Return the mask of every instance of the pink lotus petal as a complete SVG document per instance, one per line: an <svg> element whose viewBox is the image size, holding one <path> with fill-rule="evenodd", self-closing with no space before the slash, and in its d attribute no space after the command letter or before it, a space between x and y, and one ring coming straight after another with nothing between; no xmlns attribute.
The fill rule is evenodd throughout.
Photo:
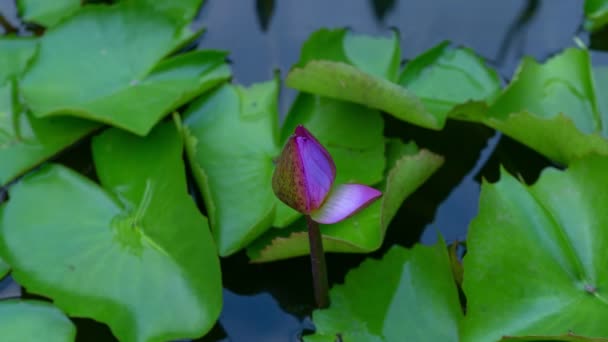
<svg viewBox="0 0 608 342"><path fill-rule="evenodd" d="M311 212L321 207L331 189L335 179L336 169L333 160L328 152L304 127L300 125L295 129L295 138L297 149L303 165L303 172L305 183L307 203L307 212Z"/></svg>
<svg viewBox="0 0 608 342"><path fill-rule="evenodd" d="M365 185L357 184L344 184L331 191L323 206L318 210L311 213L311 218L317 222L325 224L332 224L343 220L353 215L357 212L368 206L382 195L380 191Z"/></svg>
<svg viewBox="0 0 608 342"><path fill-rule="evenodd" d="M272 181L273 189L278 198L289 206L302 213L307 214L321 206L330 191L335 179L335 165L327 150L302 126L298 126L294 134L290 137L277 161Z"/></svg>

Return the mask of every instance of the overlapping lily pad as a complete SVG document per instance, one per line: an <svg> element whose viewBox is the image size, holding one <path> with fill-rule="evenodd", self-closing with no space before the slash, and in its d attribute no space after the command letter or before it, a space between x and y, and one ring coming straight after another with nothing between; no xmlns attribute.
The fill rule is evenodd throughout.
<svg viewBox="0 0 608 342"><path fill-rule="evenodd" d="M194 97L229 78L230 72L224 61L225 54L217 52L194 52L159 62L184 40L183 22L178 24L161 13L139 2L125 2L113 6L91 5L83 7L78 13L47 32L41 39L39 52L24 77L22 84L23 96L28 106L37 118L59 115L70 115L110 124L140 135L146 135L161 118Z"/></svg>
<svg viewBox="0 0 608 342"><path fill-rule="evenodd" d="M474 121L482 122L527 145L537 151L558 162L565 164L591 153L608 154L608 121L605 117L608 113L604 93L608 86L608 69L602 66L592 70L588 50L571 48L547 61L544 65L540 65L529 57L524 60L513 80L485 115L468 118Z"/></svg>
<svg viewBox="0 0 608 342"><path fill-rule="evenodd" d="M0 161L0 186L5 185L17 176L52 156L94 130L98 124L74 118L59 118L37 119L18 102L19 97L16 78L21 74L36 51L36 43L35 39L14 38L0 39Z"/></svg>
<svg viewBox="0 0 608 342"><path fill-rule="evenodd" d="M604 0L585 0L584 5L584 10L586 18L585 25L586 30L595 31L605 26L608 22L608 1Z"/></svg>
<svg viewBox="0 0 608 342"><path fill-rule="evenodd" d="M608 196L608 158L593 156L572 163L566 171L551 169L545 170L536 184L528 187L503 171L499 183L482 185L479 213L469 227L468 252L464 259L464 289L467 299L467 315L464 321L463 341L476 341L497 340L504 336L548 335L563 336L570 334L591 337L608 337L608 327L604 323L608 318L608 274L605 270L608 257L608 217L603 214Z"/></svg>
<svg viewBox="0 0 608 342"><path fill-rule="evenodd" d="M274 223L280 226L287 225L300 215L277 200L272 191L271 180L274 167L273 160L279 155L283 142L292 132L292 125L303 124L325 145L334 157L338 171L338 179L349 180L369 184L377 183L382 177L384 162L383 122L378 112L353 104L310 96L301 96L292 108L282 134L278 128L277 98L278 92L278 82L273 81L254 85L249 88L227 85L194 103L184 115L184 131L190 163L204 197L214 234L221 255L229 255L241 249L263 233Z"/></svg>
<svg viewBox="0 0 608 342"><path fill-rule="evenodd" d="M200 214L186 191L185 171L182 160L182 139L172 122L156 128L147 138L140 138L116 129L108 130L93 140L93 152L97 173L103 188L73 171L60 165L48 165L22 179L10 188L10 199L0 210L0 254L12 266L14 278L31 292L52 298L57 306L73 316L88 317L108 324L120 341L162 341L202 336L215 323L221 308L221 278L217 252L205 218Z"/></svg>
<svg viewBox="0 0 608 342"><path fill-rule="evenodd" d="M355 252L362 253L374 251L381 246L387 226L406 197L413 192L421 185L441 166L443 158L426 150L420 150L415 144L411 143L406 145L396 140L392 140L387 147L387 172L382 183L378 184L377 188L383 192L382 198L354 216L336 224L321 226L324 249L329 252ZM289 227L282 230L271 230L248 247L248 255L253 262L265 262L309 254L309 246L305 220L299 220Z"/></svg>
<svg viewBox="0 0 608 342"><path fill-rule="evenodd" d="M47 27L51 27L58 23L62 19L68 17L79 9L81 4L81 0L55 0L51 1L41 0L18 0L17 3L20 16L24 21L38 24Z"/></svg>
<svg viewBox="0 0 608 342"><path fill-rule="evenodd" d="M49 303L39 301L5 300L0 302L0 330L2 333L2 340L7 342L20 341L70 342L75 340L76 330L72 322L58 309Z"/></svg>
<svg viewBox="0 0 608 342"><path fill-rule="evenodd" d="M0 259L0 279L4 278L9 272L10 270L10 265L9 265L2 259Z"/></svg>
<svg viewBox="0 0 608 342"><path fill-rule="evenodd" d="M195 16L200 8L204 0L191 0L169 1L147 0L133 0L143 6L153 7L156 10L162 13L177 23L189 24Z"/></svg>
<svg viewBox="0 0 608 342"><path fill-rule="evenodd" d="M450 48L449 42L443 42L407 63L405 68L400 76L399 83L419 98L427 110L437 117L445 118L446 116L467 117L482 115L487 111L488 105L492 103L501 91L500 80L495 71L487 67L484 61L471 50L466 48Z"/></svg>
<svg viewBox="0 0 608 342"><path fill-rule="evenodd" d="M331 98L354 102L385 111L400 119L432 129L442 129L446 116L438 116L428 111L420 100L410 92L396 83L398 76L400 57L399 39L395 33L391 38L375 38L354 34L345 30L319 30L302 47L301 59L287 77L286 84L299 90Z"/></svg>
<svg viewBox="0 0 608 342"><path fill-rule="evenodd" d="M346 276L345 284L335 286L330 292L331 304L329 309L314 311L313 316L317 334L303 338L306 342L319 341L333 342L339 340L352 342L391 341L459 341L459 324L463 316L455 283L450 270L449 259L445 244L442 240L431 247L417 245L411 251L400 247L394 247L380 260L368 259Z"/></svg>

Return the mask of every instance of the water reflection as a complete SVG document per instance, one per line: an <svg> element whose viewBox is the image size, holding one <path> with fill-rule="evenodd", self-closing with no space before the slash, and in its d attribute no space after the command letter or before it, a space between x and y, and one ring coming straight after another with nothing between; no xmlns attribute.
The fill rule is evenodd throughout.
<svg viewBox="0 0 608 342"><path fill-rule="evenodd" d="M261 31L266 32L267 30L273 15L275 6L275 0L256 0L256 6L257 14L260 25Z"/></svg>
<svg viewBox="0 0 608 342"><path fill-rule="evenodd" d="M224 308L219 323L223 329L225 336L214 340L212 335L197 341L222 341L241 342L252 341L281 342L300 341L301 332L310 324L286 313L281 308L276 300L270 295L266 293L250 296L246 296L238 295L228 290L224 290ZM243 305L247 306L248 310L242 310Z"/></svg>

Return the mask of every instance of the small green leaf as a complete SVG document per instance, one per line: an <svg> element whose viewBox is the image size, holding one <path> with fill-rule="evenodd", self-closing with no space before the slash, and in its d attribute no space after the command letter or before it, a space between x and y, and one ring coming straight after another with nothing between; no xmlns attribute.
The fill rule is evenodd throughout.
<svg viewBox="0 0 608 342"><path fill-rule="evenodd" d="M599 29L608 23L608 1L604 0L585 0L584 8L585 16L586 16L585 27L588 31L595 31Z"/></svg>
<svg viewBox="0 0 608 342"><path fill-rule="evenodd" d="M492 102L500 93L500 80L496 72L485 65L484 61L471 50L464 48L450 49L448 43L444 42L422 54L406 64L405 68L400 77L399 83L406 88L420 99L428 111L437 117L456 116L472 116L478 113L485 113L488 104Z"/></svg>
<svg viewBox="0 0 608 342"><path fill-rule="evenodd" d="M8 342L28 342L32 341L59 342L70 342L75 340L76 329L72 322L58 309L49 303L38 301L29 300L25 301L21 300L4 300L0 302L0 330L2 333L2 340Z"/></svg>
<svg viewBox="0 0 608 342"><path fill-rule="evenodd" d="M608 154L608 126L606 116L608 112L603 94L608 87L608 68L598 68L592 72L588 50L570 48L541 65L528 57L524 60L513 80L485 115L470 119L482 122L527 145L537 151L558 162L565 164L591 153ZM594 76L598 83L594 84Z"/></svg>
<svg viewBox="0 0 608 342"><path fill-rule="evenodd" d="M608 336L608 326L602 323L608 318L608 275L605 271L605 262L608 257L608 217L602 214L608 197L607 158L595 156L573 162L566 171L546 169L534 186L526 186L503 171L499 183L482 185L479 213L471 224L467 243L468 251L464 259L464 279L463 288L467 298L467 315L464 321L463 341L482 341L499 340L502 336L557 335Z"/></svg>
<svg viewBox="0 0 608 342"><path fill-rule="evenodd" d="M56 305L71 315L91 318L108 324L120 341L163 341L201 336L212 327L219 315L222 299L219 260L206 220L198 211L186 190L185 172L182 160L182 140L176 128L170 123L158 127L145 138L136 137L118 129L111 129L93 139L93 152L97 173L104 189L71 170L59 165L49 165L25 177L10 188L10 199L0 211L0 254L13 267L12 276L31 292L52 298Z"/></svg>
<svg viewBox="0 0 608 342"><path fill-rule="evenodd" d="M36 51L37 40L29 38L2 38L0 42L0 161L0 186L5 185L19 175L47 159L78 140L92 131L99 125L73 118L38 119L34 117L21 106L18 101L19 95L16 88L16 79L21 76Z"/></svg>
<svg viewBox="0 0 608 342"><path fill-rule="evenodd" d="M329 309L313 311L313 318L316 328L316 335L304 337L304 341L335 341L338 335L345 341L359 342L377 341L459 341L459 323L463 316L454 280L451 275L449 260L445 244L442 239L433 247L417 245L411 251L395 245L381 260L367 259L356 269L347 274L344 285L336 285L330 292L331 304Z"/></svg>
<svg viewBox="0 0 608 342"><path fill-rule="evenodd" d="M395 33L391 38L375 38L356 35L344 30L320 30L312 35L302 48L300 61L289 74L286 80L287 85L296 89L326 97L353 102L388 112L398 118L432 129L442 129L446 117L436 116L425 109L423 104L418 98L396 83L400 59L399 39Z"/></svg>
<svg viewBox="0 0 608 342"><path fill-rule="evenodd" d="M80 8L81 0L55 0L51 1L45 0L16 0L20 15L24 21L39 24L48 28L56 25L61 20L73 14Z"/></svg>
<svg viewBox="0 0 608 342"><path fill-rule="evenodd" d="M426 150L420 150L412 143L405 145L398 141L391 141L387 147L387 157L389 168L384 181L376 187L384 192L382 198L354 216L336 224L321 226L324 249L329 252L350 252L365 253L373 251L380 247L384 238L385 230L405 198L412 193L430 177L442 165L442 158ZM279 230L273 229L250 245L247 251L252 262L266 262L309 254L309 246L305 220L299 220L289 227Z"/></svg>
<svg viewBox="0 0 608 342"><path fill-rule="evenodd" d="M224 54L215 51L207 52L198 51L159 62L166 55L183 39L181 27L152 9L129 2L111 6L86 6L75 15L47 32L40 41L40 50L23 80L22 89L25 101L37 118L58 115L71 115L110 124L140 135L146 135L161 118L189 100L228 78L231 74L224 62Z"/></svg>

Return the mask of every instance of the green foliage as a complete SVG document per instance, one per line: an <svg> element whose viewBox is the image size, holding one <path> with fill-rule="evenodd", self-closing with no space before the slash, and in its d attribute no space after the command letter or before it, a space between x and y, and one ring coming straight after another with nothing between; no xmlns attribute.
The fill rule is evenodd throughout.
<svg viewBox="0 0 608 342"><path fill-rule="evenodd" d="M3 186L20 174L40 163L78 140L99 126L94 123L72 118L59 117L50 119L36 119L19 100L18 79L25 69L37 49L36 40L28 38L5 38L0 40L0 160L5 162L0 162L0 186Z"/></svg>
<svg viewBox="0 0 608 342"><path fill-rule="evenodd" d="M60 310L48 303L30 300L25 301L19 300L4 300L0 302L0 330L2 333L2 340L8 342L23 342L36 341L59 342L71 342L75 340L76 330L73 324Z"/></svg>
<svg viewBox="0 0 608 342"><path fill-rule="evenodd" d="M472 50L464 48L450 49L448 42L443 42L407 63L405 68L400 76L399 83L419 98L427 110L437 117L473 116L483 113L487 110L487 104L492 102L500 93L500 81L495 71L487 67L483 61Z"/></svg>
<svg viewBox="0 0 608 342"><path fill-rule="evenodd" d="M590 31L595 31L601 28L608 23L608 1L604 0L585 0L584 8L585 16L586 14L585 28Z"/></svg>
<svg viewBox="0 0 608 342"><path fill-rule="evenodd" d="M377 111L354 104L302 94L296 100L282 129L278 130L277 97L279 84L275 81L269 81L249 88L227 85L193 103L184 115L184 136L191 166L205 200L215 238L221 255L229 255L245 247L269 229L273 223L278 226L286 226L301 215L279 201L272 192L271 179L274 167L273 159L277 157L284 142L298 123L303 124L326 146L333 157L337 168L337 181L342 182L355 182L371 185L381 182L385 168L383 128L382 119ZM365 242L378 247L382 237L377 232L374 241ZM434 171L436 167L425 168L424 180ZM376 223L369 229L380 230L381 225ZM365 162L366 168L359 167Z"/></svg>
<svg viewBox="0 0 608 342"><path fill-rule="evenodd" d="M467 297L467 317L465 321L463 341L497 340L501 335L560 335L570 332L586 336L608 336L608 327L600 322L608 318L607 284L608 274L604 271L608 250L607 218L601 214L606 198L608 158L592 157L572 163L566 172L553 169L545 170L536 184L528 188L503 171L499 183L483 185L480 200L479 216L471 223L468 240L468 252L464 260L464 290Z"/></svg>
<svg viewBox="0 0 608 342"><path fill-rule="evenodd" d="M59 26L51 29L41 38L39 50L22 82L23 97L35 116L40 118L58 115L70 115L113 125L140 135L146 135L159 120L176 108L228 78L230 73L224 62L225 53L210 51L198 51L160 61L182 43L181 27L154 10L129 2L111 6L86 6Z"/></svg>
<svg viewBox="0 0 608 342"><path fill-rule="evenodd" d="M427 110L418 98L396 83L400 53L398 36L394 34L391 38L374 38L354 35L344 30L327 31L321 30L316 33L304 44L300 61L289 74L286 80L287 85L299 90L331 98L354 102L385 111L399 118L427 128L441 129L445 122L445 116L437 116Z"/></svg>
<svg viewBox="0 0 608 342"><path fill-rule="evenodd" d="M440 168L444 158L413 142L386 137L382 112L421 127L440 131L449 119L487 125L528 146L568 170L546 169L535 185L526 186L504 171L496 184L483 183L477 218L471 223L463 266L453 248L449 253L442 238L436 246L392 247L381 260L367 260L331 291L332 306L312 314L317 330L306 341L588 341L607 341L608 271L608 219L603 214L608 186L608 67L592 67L588 49L568 48L542 64L527 57L503 89L499 75L471 50L444 42L401 65L400 37L394 31L384 37L361 36L345 29L319 30L302 46L300 59L285 78L286 85L300 91L281 126L278 117L280 78L246 87L231 83L226 52L209 50L182 51L185 45L201 34L190 27L203 1L124 0L102 5L70 0L16 0L22 21L45 26L38 37L0 37L0 277L11 274L28 292L54 302L0 300L0 341L74 341L76 329L67 316L90 318L106 324L120 341L159 341L200 338L214 326L222 308L222 278L219 259L245 249L252 262L262 263L306 255L310 252L304 217L278 200L270 187L275 160L297 125L304 125L328 149L337 167L337 184L360 183L381 189L383 197L359 213L339 223L320 227L326 252L369 253L382 247L387 229L403 202ZM586 29L596 31L608 22L608 1L585 1ZM62 157L82 157L71 151L48 163L44 163L76 143L83 150L91 149L94 169L80 170ZM190 175L198 185L187 192ZM194 204L199 191L204 202Z"/></svg>
<svg viewBox="0 0 608 342"><path fill-rule="evenodd" d="M552 159L565 164L590 153L608 154L608 143L605 139L608 131L604 115L608 115L608 111L602 111L598 99L603 97L601 88L596 88L588 51L580 49L569 49L540 66L530 58L524 60L512 82L492 107L483 122L522 142ZM597 73L599 85L604 85L606 74L601 68Z"/></svg>
<svg viewBox="0 0 608 342"><path fill-rule="evenodd" d="M158 127L145 139L115 129L107 131L93 139L93 152L98 176L103 188L71 170L59 165L48 165L34 174L28 175L10 189L10 199L0 212L0 254L12 267L13 277L30 291L51 297L56 305L71 315L89 317L108 324L117 337L124 341L165 341L171 339L200 336L212 327L219 314L221 306L221 280L218 257L205 219L198 211L186 192L184 167L181 162L182 142L176 127L169 123ZM169 287L171 296L161 296ZM36 215L31 214L32 208L36 208ZM171 315L159 315L168 311Z"/></svg>
<svg viewBox="0 0 608 342"><path fill-rule="evenodd" d="M451 274L448 254L445 244L442 240L432 247L417 246L410 250L395 246L380 260L369 259L347 275L344 285L335 286L331 291L331 305L329 309L315 311L312 316L317 329L316 334L305 338L306 342L321 341L333 342L338 334L346 341L358 342L375 341L459 341L459 325L463 315L456 286Z"/></svg>
<svg viewBox="0 0 608 342"><path fill-rule="evenodd" d="M81 0L56 0L52 1L36 0L17 0L17 4L19 9L20 15L24 21L38 24L47 27L55 26L58 22L76 12L80 6Z"/></svg>

